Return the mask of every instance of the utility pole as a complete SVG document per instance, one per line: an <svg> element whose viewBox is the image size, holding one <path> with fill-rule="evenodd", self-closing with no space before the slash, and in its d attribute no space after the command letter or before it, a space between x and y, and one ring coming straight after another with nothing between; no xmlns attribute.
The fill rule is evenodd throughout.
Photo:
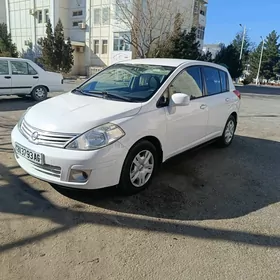
<svg viewBox="0 0 280 280"><path fill-rule="evenodd" d="M239 61L240 59L241 61L243 52L245 38L246 32L246 26L243 27L241 23L240 25L243 29L243 35L241 48Z"/></svg>
<svg viewBox="0 0 280 280"><path fill-rule="evenodd" d="M259 64L258 71L256 79L256 85L258 85L260 72L262 60L264 48L264 40L262 36L261 35L262 43L263 41L262 46L260 58Z"/></svg>

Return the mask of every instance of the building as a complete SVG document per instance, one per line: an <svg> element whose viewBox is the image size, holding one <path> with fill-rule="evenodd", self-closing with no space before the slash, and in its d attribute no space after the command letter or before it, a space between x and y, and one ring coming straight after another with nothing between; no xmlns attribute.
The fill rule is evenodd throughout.
<svg viewBox="0 0 280 280"><path fill-rule="evenodd" d="M204 53L208 53L206 52L208 51L212 53L212 58L215 58L218 52L220 52L221 48L222 48L222 44L220 43L218 44L206 44L204 45L202 50L203 50Z"/></svg>
<svg viewBox="0 0 280 280"><path fill-rule="evenodd" d="M49 18L54 28L59 18L60 18L64 27L65 37L70 37L74 50L74 65L72 70L72 74L77 75L84 75L88 73L90 68L99 67L103 67L119 61L133 58L131 44L127 43L127 38L131 38L130 26L126 24L118 16L120 12L120 5L116 5L116 1L126 1L125 4L129 6L129 1L136 1L134 0L5 0L7 25L12 35L13 40L16 44L20 53L33 60L41 54L37 43L39 39L45 36L45 24ZM197 36L201 46L203 46L203 42L206 23L206 15L208 0L172 0L178 1L179 5L172 5L179 11L185 10L184 19L184 29L190 30L193 25L197 28ZM146 1L156 2L151 0L138 0L142 8L145 9ZM172 2L165 0L160 0L164 3Z"/></svg>
<svg viewBox="0 0 280 280"><path fill-rule="evenodd" d="M0 10L0 23L6 23L6 18L7 20L6 13L6 9L5 5L6 3L2 0L2 3L0 4L3 4L1 9Z"/></svg>

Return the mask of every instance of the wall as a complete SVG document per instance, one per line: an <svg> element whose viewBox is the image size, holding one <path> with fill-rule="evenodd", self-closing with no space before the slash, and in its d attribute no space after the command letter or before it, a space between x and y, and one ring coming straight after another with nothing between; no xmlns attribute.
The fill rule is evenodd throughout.
<svg viewBox="0 0 280 280"><path fill-rule="evenodd" d="M2 6L0 10L0 23L7 23L6 12L6 1L2 0L1 2Z"/></svg>

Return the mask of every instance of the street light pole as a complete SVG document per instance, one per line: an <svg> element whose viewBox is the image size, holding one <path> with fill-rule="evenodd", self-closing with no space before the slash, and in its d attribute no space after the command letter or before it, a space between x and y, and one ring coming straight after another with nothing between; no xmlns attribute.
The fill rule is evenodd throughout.
<svg viewBox="0 0 280 280"><path fill-rule="evenodd" d="M243 35L241 48L239 61L240 59L241 61L243 52L245 38L246 32L246 26L243 27L241 23L240 25L243 29Z"/></svg>
<svg viewBox="0 0 280 280"><path fill-rule="evenodd" d="M261 35L262 43L263 41L262 46L260 58L258 70L256 80L256 85L258 85L259 78L261 66L263 54L264 48L264 40L262 36Z"/></svg>

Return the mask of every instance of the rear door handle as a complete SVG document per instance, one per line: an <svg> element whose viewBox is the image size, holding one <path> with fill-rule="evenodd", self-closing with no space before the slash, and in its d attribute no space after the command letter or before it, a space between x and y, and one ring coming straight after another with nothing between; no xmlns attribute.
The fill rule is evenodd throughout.
<svg viewBox="0 0 280 280"><path fill-rule="evenodd" d="M203 110L207 108L207 105L206 104L202 104L200 107L200 109L204 109Z"/></svg>
<svg viewBox="0 0 280 280"><path fill-rule="evenodd" d="M11 76L4 76L5 79L11 79Z"/></svg>
<svg viewBox="0 0 280 280"><path fill-rule="evenodd" d="M36 76L33 76L34 79L38 79L40 77Z"/></svg>
<svg viewBox="0 0 280 280"><path fill-rule="evenodd" d="M225 100L226 102L230 102L230 98L226 98Z"/></svg>

